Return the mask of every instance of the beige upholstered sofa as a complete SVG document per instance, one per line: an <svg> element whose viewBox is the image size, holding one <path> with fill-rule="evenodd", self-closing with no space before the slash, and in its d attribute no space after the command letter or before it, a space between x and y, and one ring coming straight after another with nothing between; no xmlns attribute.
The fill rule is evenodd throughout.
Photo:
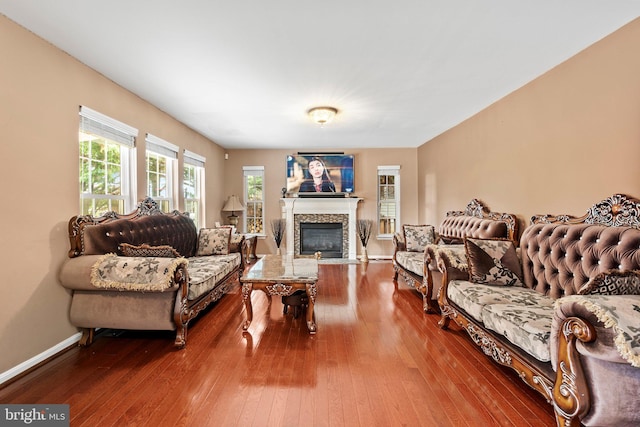
<svg viewBox="0 0 640 427"><path fill-rule="evenodd" d="M510 214L489 212L487 208L478 199L472 199L467 206L464 211L448 211L436 234L434 225L403 225L402 233L395 233L393 238L394 248L393 260L394 272L394 282L400 274L407 283L422 295L424 311L428 313L439 312L437 297L442 278L435 261L435 249L444 246L453 251L464 252L461 244L465 236L484 238L498 237L516 240L517 236L518 224L515 215Z"/></svg>
<svg viewBox="0 0 640 427"><path fill-rule="evenodd" d="M467 239L465 243L466 261L452 260L445 251L437 251L436 258L443 275L443 285L439 301L442 313L441 327L446 328L451 319L463 327L483 352L498 362L515 370L524 382L542 394L554 407L559 425L640 425L640 271L640 201L621 195L615 195L591 207L585 216L578 218L567 216L535 216L520 238L520 255L504 241ZM459 265L466 262L466 269Z"/></svg>
<svg viewBox="0 0 640 427"><path fill-rule="evenodd" d="M82 329L81 345L91 345L96 328L144 330L176 330L175 346L183 348L186 344L188 323L210 304L225 295L233 284L237 284L244 268L244 239L242 235L231 235L231 228L203 229L198 231L188 215L177 212L163 213L154 200L147 198L132 214L121 215L112 212L100 217L76 216L69 220L70 252L60 272L60 283L72 292L70 319L72 324Z"/></svg>

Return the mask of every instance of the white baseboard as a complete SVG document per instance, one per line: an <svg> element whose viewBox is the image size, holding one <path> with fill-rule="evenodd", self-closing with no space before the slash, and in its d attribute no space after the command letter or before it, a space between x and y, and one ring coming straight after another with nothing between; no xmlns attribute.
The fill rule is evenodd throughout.
<svg viewBox="0 0 640 427"><path fill-rule="evenodd" d="M83 334L79 332L50 348L26 361L0 374L0 385L44 361L62 351L75 343L79 342Z"/></svg>
<svg viewBox="0 0 640 427"><path fill-rule="evenodd" d="M390 255L368 255L368 258L371 260L392 260L392 256Z"/></svg>

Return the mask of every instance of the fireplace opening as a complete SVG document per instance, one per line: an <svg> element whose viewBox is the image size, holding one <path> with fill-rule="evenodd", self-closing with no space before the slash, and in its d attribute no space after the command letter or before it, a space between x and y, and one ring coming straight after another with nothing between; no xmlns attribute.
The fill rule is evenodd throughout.
<svg viewBox="0 0 640 427"><path fill-rule="evenodd" d="M343 238L342 223L300 223L300 255L312 255L319 251L321 252L323 258L343 258Z"/></svg>

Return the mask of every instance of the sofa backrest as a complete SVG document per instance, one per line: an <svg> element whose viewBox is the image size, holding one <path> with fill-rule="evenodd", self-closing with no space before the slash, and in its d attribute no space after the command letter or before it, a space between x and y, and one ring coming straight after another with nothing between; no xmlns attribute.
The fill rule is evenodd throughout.
<svg viewBox="0 0 640 427"><path fill-rule="evenodd" d="M489 212L487 208L477 199L472 199L464 211L449 211L439 227L438 233L440 238L447 243L461 243L465 237L480 238L507 238L517 242L517 220L516 216L512 214Z"/></svg>
<svg viewBox="0 0 640 427"><path fill-rule="evenodd" d="M139 204L137 209L133 213L124 215L111 212L100 217L84 216L74 216L69 222L69 234L71 246L68 257L113 253L121 254L119 246L123 243L128 243L133 245L148 244L152 246L170 245L183 256L188 257L195 255L198 235L194 222L187 214L176 211L165 213L160 210L157 204L153 199L147 198Z"/></svg>
<svg viewBox="0 0 640 427"><path fill-rule="evenodd" d="M520 243L524 282L526 286L551 297L556 298L577 293L581 287L598 274L612 269L631 270L640 269L640 205L637 200L621 195L615 195L591 207L586 215L578 218L567 215L554 216L546 215L532 217L530 226L523 231Z"/></svg>

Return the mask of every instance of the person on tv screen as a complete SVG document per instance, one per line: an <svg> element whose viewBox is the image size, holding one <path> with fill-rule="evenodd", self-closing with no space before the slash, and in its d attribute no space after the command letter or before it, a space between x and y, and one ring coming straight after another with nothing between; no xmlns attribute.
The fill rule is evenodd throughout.
<svg viewBox="0 0 640 427"><path fill-rule="evenodd" d="M335 184L331 180L326 170L325 164L323 162L319 157L313 157L309 162L305 181L301 185L299 191L302 192L336 192Z"/></svg>

